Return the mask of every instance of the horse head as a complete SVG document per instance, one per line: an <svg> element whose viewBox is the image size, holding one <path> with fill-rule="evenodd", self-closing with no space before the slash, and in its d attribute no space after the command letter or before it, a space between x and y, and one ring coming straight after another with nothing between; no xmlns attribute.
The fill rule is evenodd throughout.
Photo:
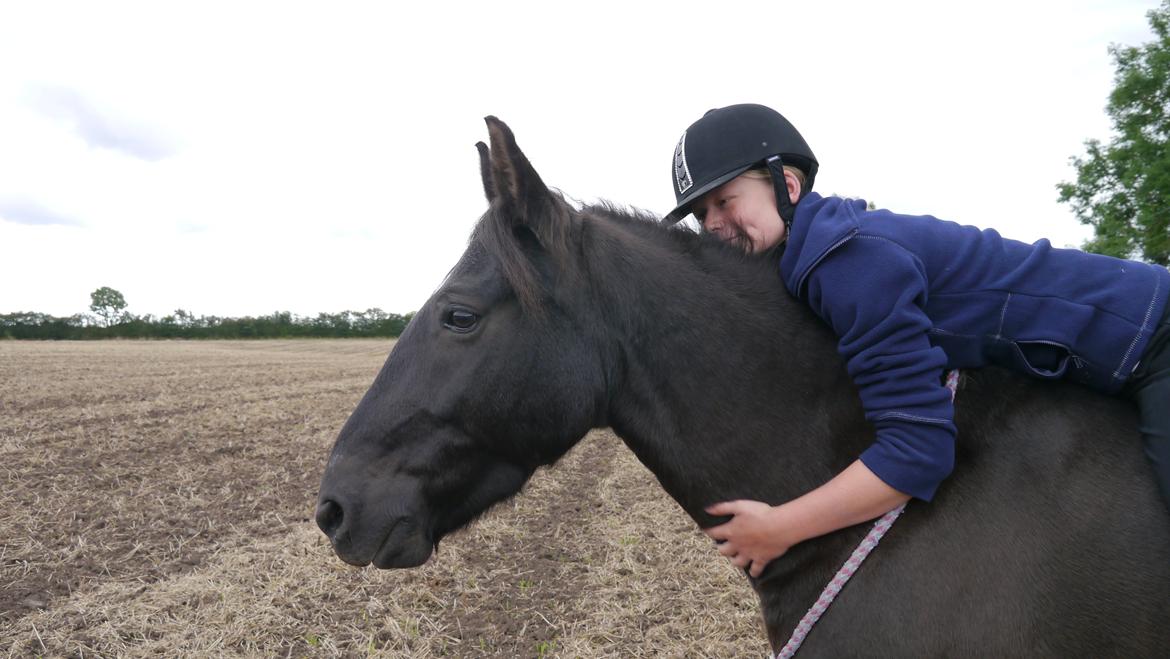
<svg viewBox="0 0 1170 659"><path fill-rule="evenodd" d="M494 504L518 492L537 467L554 462L591 428L604 424L605 375L587 328L567 313L562 298L583 292L569 248L580 225L573 208L543 183L502 121L487 117L491 148L478 142L483 183L490 208L477 225L464 255L405 329L375 381L339 433L323 477L316 518L340 558L356 566L372 563L379 568L410 567L424 563L444 535L461 527Z"/></svg>

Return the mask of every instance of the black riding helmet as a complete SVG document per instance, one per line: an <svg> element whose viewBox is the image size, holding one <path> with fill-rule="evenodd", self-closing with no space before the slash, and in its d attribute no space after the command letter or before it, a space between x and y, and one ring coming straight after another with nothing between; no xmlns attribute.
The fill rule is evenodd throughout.
<svg viewBox="0 0 1170 659"><path fill-rule="evenodd" d="M795 210L789 199L783 173L783 165L795 166L806 174L806 180L801 192L802 196L812 189L819 164L809 146L794 126L775 110L758 104L740 104L710 110L684 132L675 149L672 170L676 207L662 222L673 225L691 212L690 205L701 196L754 167L766 166L771 173L779 214L786 224L790 224Z"/></svg>

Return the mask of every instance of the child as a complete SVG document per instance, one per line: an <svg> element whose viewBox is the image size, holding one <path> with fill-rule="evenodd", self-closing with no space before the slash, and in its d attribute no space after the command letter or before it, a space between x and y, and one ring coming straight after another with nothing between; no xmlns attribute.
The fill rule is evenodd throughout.
<svg viewBox="0 0 1170 659"><path fill-rule="evenodd" d="M877 433L876 441L852 464L825 485L777 507L754 501L729 501L708 507L709 514L734 516L728 523L706 530L733 564L759 577L767 563L802 541L874 518L915 497L929 501L953 466L955 431L950 393L940 383L944 369L998 364L1043 378L1066 378L1105 392L1132 396L1140 408L1143 440L1164 498L1170 501L1170 272L1162 267L1054 247L1045 239L1030 245L1002 238L997 232L921 217L866 210L864 201L822 197L811 191L819 164L805 141L787 120L766 106L743 104L712 110L686 129L675 150L672 170L677 206L665 219L671 224L693 212L703 229L753 252L784 245L778 272L789 292L806 303L838 333L839 348Z"/></svg>

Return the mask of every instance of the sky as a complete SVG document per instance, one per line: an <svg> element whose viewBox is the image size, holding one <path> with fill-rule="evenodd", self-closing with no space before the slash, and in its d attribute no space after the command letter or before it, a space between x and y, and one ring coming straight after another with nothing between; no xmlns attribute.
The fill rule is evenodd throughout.
<svg viewBox="0 0 1170 659"><path fill-rule="evenodd" d="M1084 139L1111 137L1105 106L1114 81L1109 44L1137 45L1152 38L1145 14L1159 2L1119 0L944 2L594 2L367 3L54 3L0 2L0 313L35 311L63 316L88 311L90 291L106 285L122 292L134 314L260 315L283 309L301 315L373 308L400 313L419 309L463 252L470 230L486 208L474 143L487 138L484 115L504 120L545 182L581 203L604 199L665 215L674 205L667 169L682 130L711 108L750 101L775 107L798 127L821 162L816 191L863 198L899 213L925 214L999 231L1010 238L1076 247L1091 234L1057 198L1056 184L1076 177L1068 159L1083 152Z"/></svg>

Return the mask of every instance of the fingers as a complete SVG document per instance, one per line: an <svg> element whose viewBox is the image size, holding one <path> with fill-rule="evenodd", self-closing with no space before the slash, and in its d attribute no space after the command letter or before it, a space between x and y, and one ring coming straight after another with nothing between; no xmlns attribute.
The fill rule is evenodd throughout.
<svg viewBox="0 0 1170 659"><path fill-rule="evenodd" d="M704 530L705 534L717 541L717 551L728 559L737 568L746 569L751 577L757 578L763 573L768 561L754 560L741 552L738 545L729 540L733 533L731 528L737 521L733 519L722 524ZM705 512L714 516L735 516L743 513L750 512L749 507L752 502L741 500L733 500L714 504L705 508Z"/></svg>
<svg viewBox="0 0 1170 659"><path fill-rule="evenodd" d="M716 516L734 516L740 509L740 500L734 501L720 502L707 507L705 511L709 514ZM715 540L726 540L729 536L729 527L732 523L732 520L720 525L704 529L704 533Z"/></svg>
<svg viewBox="0 0 1170 659"><path fill-rule="evenodd" d="M748 569L751 577L759 577L769 561L754 560L746 555L740 553L738 549L730 542L725 542L717 545L717 550L722 556L726 557L733 566L743 569Z"/></svg>
<svg viewBox="0 0 1170 659"><path fill-rule="evenodd" d="M708 514L717 516L722 515L735 515L740 509L741 500L730 501L717 503L707 507L705 510Z"/></svg>
<svg viewBox="0 0 1170 659"><path fill-rule="evenodd" d="M718 541L723 541L728 539L729 535L728 523L703 530L706 535Z"/></svg>

